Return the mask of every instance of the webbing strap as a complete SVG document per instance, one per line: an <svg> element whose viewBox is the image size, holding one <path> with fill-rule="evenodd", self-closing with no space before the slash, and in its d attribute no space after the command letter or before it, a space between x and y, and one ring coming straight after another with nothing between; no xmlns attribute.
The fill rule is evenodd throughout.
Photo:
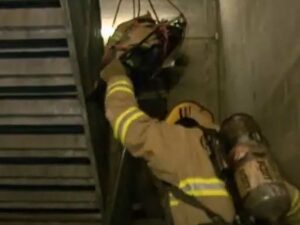
<svg viewBox="0 0 300 225"><path fill-rule="evenodd" d="M198 200L193 196L187 194L179 188L173 185L169 184L168 187L169 191L172 193L174 197L188 204L204 211L213 224L218 225L231 225L225 221L221 216L210 209L201 202Z"/></svg>

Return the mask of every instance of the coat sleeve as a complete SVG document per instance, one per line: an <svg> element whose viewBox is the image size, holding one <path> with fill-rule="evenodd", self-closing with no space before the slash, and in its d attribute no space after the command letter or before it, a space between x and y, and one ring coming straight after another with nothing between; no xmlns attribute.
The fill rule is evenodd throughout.
<svg viewBox="0 0 300 225"><path fill-rule="evenodd" d="M290 194L292 201L290 209L286 217L286 224L291 225L299 225L300 223L300 191L295 187L289 184L287 184L288 191Z"/></svg>
<svg viewBox="0 0 300 225"><path fill-rule="evenodd" d="M113 78L108 80L108 85L106 93L106 99L105 103L106 109L106 116L112 127L115 138L121 142L134 157L139 157L145 159L154 174L159 178L163 180L174 184L178 183L177 171L176 167L178 159L183 152L184 146L182 146L186 139L187 133L183 127L175 125L169 125L165 122L161 122L151 118L138 108L137 102L134 93L134 89L130 80L125 76L116 76Z"/></svg>

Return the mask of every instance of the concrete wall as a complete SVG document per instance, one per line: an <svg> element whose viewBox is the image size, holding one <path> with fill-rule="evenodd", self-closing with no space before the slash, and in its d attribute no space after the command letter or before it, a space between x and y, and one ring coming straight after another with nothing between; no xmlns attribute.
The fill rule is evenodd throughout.
<svg viewBox="0 0 300 225"><path fill-rule="evenodd" d="M272 150L284 173L290 180L300 186L300 170L299 166L300 160L300 78L300 0L295 0L220 0L221 22L223 41L224 73L221 78L222 88L222 116L225 117L232 113L241 111L253 114L260 123L272 146Z"/></svg>

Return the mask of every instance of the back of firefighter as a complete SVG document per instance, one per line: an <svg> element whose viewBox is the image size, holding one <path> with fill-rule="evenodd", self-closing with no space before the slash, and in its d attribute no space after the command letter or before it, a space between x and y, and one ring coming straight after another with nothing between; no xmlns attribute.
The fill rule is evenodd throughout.
<svg viewBox="0 0 300 225"><path fill-rule="evenodd" d="M155 176L159 179L179 187L187 193L197 197L206 205L224 218L228 222L232 222L234 215L234 210L232 201L222 181L216 177L214 170L205 149L201 146L200 141L202 135L202 131L198 129L187 129L178 125L172 125L152 119L139 109L134 94L134 90L131 81L125 76L125 72L120 64L115 61L106 69L105 73L109 73L109 67L113 67L114 72L117 67L121 70L112 74L105 74L107 83L106 102L106 115L111 124L115 138L119 140L128 150L133 156L145 159ZM178 200L171 196L170 203L172 214L176 225L192 225L209 223L210 222L205 213ZM207 112L203 111L203 124L210 127L214 127L212 119Z"/></svg>
<svg viewBox="0 0 300 225"><path fill-rule="evenodd" d="M135 97L133 84L127 76L124 68L118 59L114 59L102 72L102 77L107 83L106 97L105 101L106 111L106 115L113 129L114 137L122 143L134 157L138 157L146 160L149 167L155 176L159 179L178 187L186 193L195 197L209 208L222 217L226 222L230 223L234 220L235 212L232 200L224 184L216 175L213 166L205 149L200 140L203 135L201 129L189 128L185 128L179 125L170 124L156 120L151 118L139 108ZM170 201L169 203L175 225L187 225L208 224L212 222L203 211L181 201L170 194ZM288 224L300 224L300 204L299 191L295 188L289 185L289 190L293 199L290 211L287 215ZM202 126L209 128L216 128L213 119L207 111L204 110L196 112L188 112L196 115ZM137 44L143 37L134 37ZM132 45L133 41L126 41Z"/></svg>

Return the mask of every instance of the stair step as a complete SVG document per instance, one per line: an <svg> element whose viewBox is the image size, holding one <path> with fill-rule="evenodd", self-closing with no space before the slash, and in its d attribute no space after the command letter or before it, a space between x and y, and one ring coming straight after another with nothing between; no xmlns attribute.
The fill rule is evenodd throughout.
<svg viewBox="0 0 300 225"><path fill-rule="evenodd" d="M0 193L0 204L3 202L27 202L31 204L38 203L43 203L47 202L51 203L62 202L69 203L84 202L89 203L95 201L96 197L95 192L94 190L88 191L42 191L33 189L32 191L25 191L20 190L16 191L6 190L1 190Z"/></svg>
<svg viewBox="0 0 300 225"><path fill-rule="evenodd" d="M63 39L67 37L67 35L66 31L64 27L38 27L34 28L22 27L10 27L9 29L1 28L0 26L0 40L13 40L40 39Z"/></svg>
<svg viewBox="0 0 300 225"><path fill-rule="evenodd" d="M0 7L0 27L6 27L4 28L15 27L27 27L31 28L38 27L61 27L65 26L64 16L62 8L36 8L2 9Z"/></svg>
<svg viewBox="0 0 300 225"><path fill-rule="evenodd" d="M86 148L86 141L84 135L0 135L0 149L63 149L82 148Z"/></svg>
<svg viewBox="0 0 300 225"><path fill-rule="evenodd" d="M95 181L92 177L88 178L75 178L77 177L69 178L63 178L59 177L49 178L45 177L41 178L35 178L33 177L29 178L25 178L19 177L21 178L1 178L0 181L0 188L4 187L13 186L20 186L24 188L26 187L27 188L33 186L33 190L37 187L46 187L50 190L51 190L55 187L59 187L62 189L65 187L72 187L73 189L76 187L90 187L95 188L94 185L95 185ZM16 188L11 188L14 189Z"/></svg>
<svg viewBox="0 0 300 225"><path fill-rule="evenodd" d="M88 158L89 156L86 150L84 149L62 149L48 150L44 149L38 150L17 150L12 149L8 150L0 150L0 160L3 160L3 158L7 159L15 157L18 158L25 158L23 159L30 158L34 159L37 158L46 158L44 159L53 158L60 158L64 159L73 158L73 159L80 158ZM1 181L0 179L0 183L1 185Z"/></svg>
<svg viewBox="0 0 300 225"><path fill-rule="evenodd" d="M72 42L68 43L72 30L66 20L68 16L62 7L59 0L0 0L0 7L0 172L0 224L23 225L37 225L41 224L60 225L65 221L64 225L92 225L99 224L102 219L100 189L91 153L89 135L86 131L85 110L81 102L84 96L77 90L81 90L77 69L73 67L78 65L76 55L69 49Z"/></svg>
<svg viewBox="0 0 300 225"><path fill-rule="evenodd" d="M83 120L81 116L79 115L62 115L54 116L56 115L50 116L41 116L43 115L37 116L33 116L27 115L29 116L16 116L18 117L12 116L1 116L0 119L0 125L54 125L58 124L65 125L83 125Z"/></svg>
<svg viewBox="0 0 300 225"><path fill-rule="evenodd" d="M20 100L16 99L12 100L0 99L0 106L1 104L0 112L0 116L6 116L10 115L17 116L15 115L22 116L31 116L36 115L40 116L42 115L46 116L59 115L81 115L81 107L78 99L51 99L49 100L31 99Z"/></svg>
<svg viewBox="0 0 300 225"><path fill-rule="evenodd" d="M44 59L0 59L0 77L5 76L17 76L19 77L29 75L43 76L58 75L70 75L73 73L71 63L69 58L46 58Z"/></svg>
<svg viewBox="0 0 300 225"><path fill-rule="evenodd" d="M97 202L76 202L78 203L72 202L19 202L0 202L0 215L2 211L3 212L12 212L33 213L37 214L42 213L48 212L51 213L69 213L84 212L88 213L97 211L97 206L98 208Z"/></svg>
<svg viewBox="0 0 300 225"><path fill-rule="evenodd" d="M15 211L11 210L10 212L4 212L2 214L0 209L0 221L5 221L5 225L7 224L12 225L23 225L24 220L26 225L34 225L32 224L39 225L101 225L101 218L102 220L101 212L94 208L89 209L91 210L85 209L76 209L65 211L67 210L55 210L57 211L51 210L33 210L24 212L24 209L15 210ZM73 203L66 205L67 206L72 205ZM41 222L34 222L39 221Z"/></svg>
<svg viewBox="0 0 300 225"><path fill-rule="evenodd" d="M1 172L0 177L14 177L16 178L21 177L25 178L26 177L33 178L44 177L53 178L57 177L64 178L71 178L75 177L80 178L89 178L92 176L90 170L90 165L80 165L76 164L70 165L52 165L47 164L43 165L0 165L0 168Z"/></svg>
<svg viewBox="0 0 300 225"><path fill-rule="evenodd" d="M15 77L1 77L0 75L0 88L3 87L37 87L41 86L45 87L58 86L58 85L63 86L75 86L75 81L73 76L69 75L51 75L51 77L41 76L43 77L37 77L33 76L33 77L29 76L23 77L25 76Z"/></svg>
<svg viewBox="0 0 300 225"><path fill-rule="evenodd" d="M57 8L55 7L60 7L60 3L59 0L20 0L1 0L0 4L0 8L5 8L9 9L18 8L41 8L48 7L46 8L52 7Z"/></svg>

